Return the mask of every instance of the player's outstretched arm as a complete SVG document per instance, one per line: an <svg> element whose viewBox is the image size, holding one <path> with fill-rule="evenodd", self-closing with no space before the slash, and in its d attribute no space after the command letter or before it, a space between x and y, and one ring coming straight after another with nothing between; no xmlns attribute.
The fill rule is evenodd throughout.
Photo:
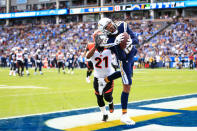
<svg viewBox="0 0 197 131"><path fill-rule="evenodd" d="M87 53L86 58L89 59L93 56L96 50L96 48L94 47L88 52Z"/></svg>
<svg viewBox="0 0 197 131"><path fill-rule="evenodd" d="M128 26L128 24L126 24L127 28L127 32L130 36L130 37L132 40L132 44L135 45L139 45L139 41L137 37L136 36Z"/></svg>
<svg viewBox="0 0 197 131"><path fill-rule="evenodd" d="M105 79L106 82L108 82L112 81L121 77L121 72L119 71L117 71L107 77Z"/></svg>

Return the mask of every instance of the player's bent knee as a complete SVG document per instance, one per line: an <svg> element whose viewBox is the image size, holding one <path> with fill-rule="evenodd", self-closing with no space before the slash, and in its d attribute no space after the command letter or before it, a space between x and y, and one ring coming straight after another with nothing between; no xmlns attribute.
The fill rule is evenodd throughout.
<svg viewBox="0 0 197 131"><path fill-rule="evenodd" d="M106 93L108 94L104 94L104 99L108 102L112 102L113 98L111 93Z"/></svg>

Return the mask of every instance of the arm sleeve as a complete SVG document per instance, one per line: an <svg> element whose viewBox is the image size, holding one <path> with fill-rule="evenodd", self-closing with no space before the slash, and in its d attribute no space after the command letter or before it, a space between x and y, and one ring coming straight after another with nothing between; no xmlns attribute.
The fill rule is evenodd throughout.
<svg viewBox="0 0 197 131"><path fill-rule="evenodd" d="M115 72L109 76L107 77L109 81L112 81L120 77L121 77L121 72L119 71L117 71Z"/></svg>
<svg viewBox="0 0 197 131"><path fill-rule="evenodd" d="M90 60L93 61L95 58L94 54L91 58L90 56Z"/></svg>

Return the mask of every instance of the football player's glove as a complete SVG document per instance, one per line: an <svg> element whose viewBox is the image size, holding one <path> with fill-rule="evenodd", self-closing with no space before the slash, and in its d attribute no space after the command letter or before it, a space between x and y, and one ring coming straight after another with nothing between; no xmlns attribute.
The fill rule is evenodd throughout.
<svg viewBox="0 0 197 131"><path fill-rule="evenodd" d="M122 33L118 35L115 40L115 44L117 45L121 43L122 40L123 42L124 38L124 34Z"/></svg>
<svg viewBox="0 0 197 131"><path fill-rule="evenodd" d="M100 46L103 41L100 36L99 34L95 36L95 47L96 49Z"/></svg>
<svg viewBox="0 0 197 131"><path fill-rule="evenodd" d="M129 38L125 49L124 50L127 55L130 51L131 51L133 47L132 43L132 39L130 37L130 40Z"/></svg>

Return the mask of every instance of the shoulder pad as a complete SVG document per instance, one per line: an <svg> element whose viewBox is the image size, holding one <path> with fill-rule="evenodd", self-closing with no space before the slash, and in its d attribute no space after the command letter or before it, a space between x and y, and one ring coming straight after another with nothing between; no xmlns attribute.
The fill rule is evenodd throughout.
<svg viewBox="0 0 197 131"><path fill-rule="evenodd" d="M127 32L128 23L127 25L127 23L123 21L120 21L116 24L119 29L120 27L123 32Z"/></svg>
<svg viewBox="0 0 197 131"><path fill-rule="evenodd" d="M127 32L127 28L128 24L125 22L123 22L124 30L124 32Z"/></svg>
<svg viewBox="0 0 197 131"><path fill-rule="evenodd" d="M123 21L119 21L115 23L118 27L119 26L123 23L125 22Z"/></svg>

